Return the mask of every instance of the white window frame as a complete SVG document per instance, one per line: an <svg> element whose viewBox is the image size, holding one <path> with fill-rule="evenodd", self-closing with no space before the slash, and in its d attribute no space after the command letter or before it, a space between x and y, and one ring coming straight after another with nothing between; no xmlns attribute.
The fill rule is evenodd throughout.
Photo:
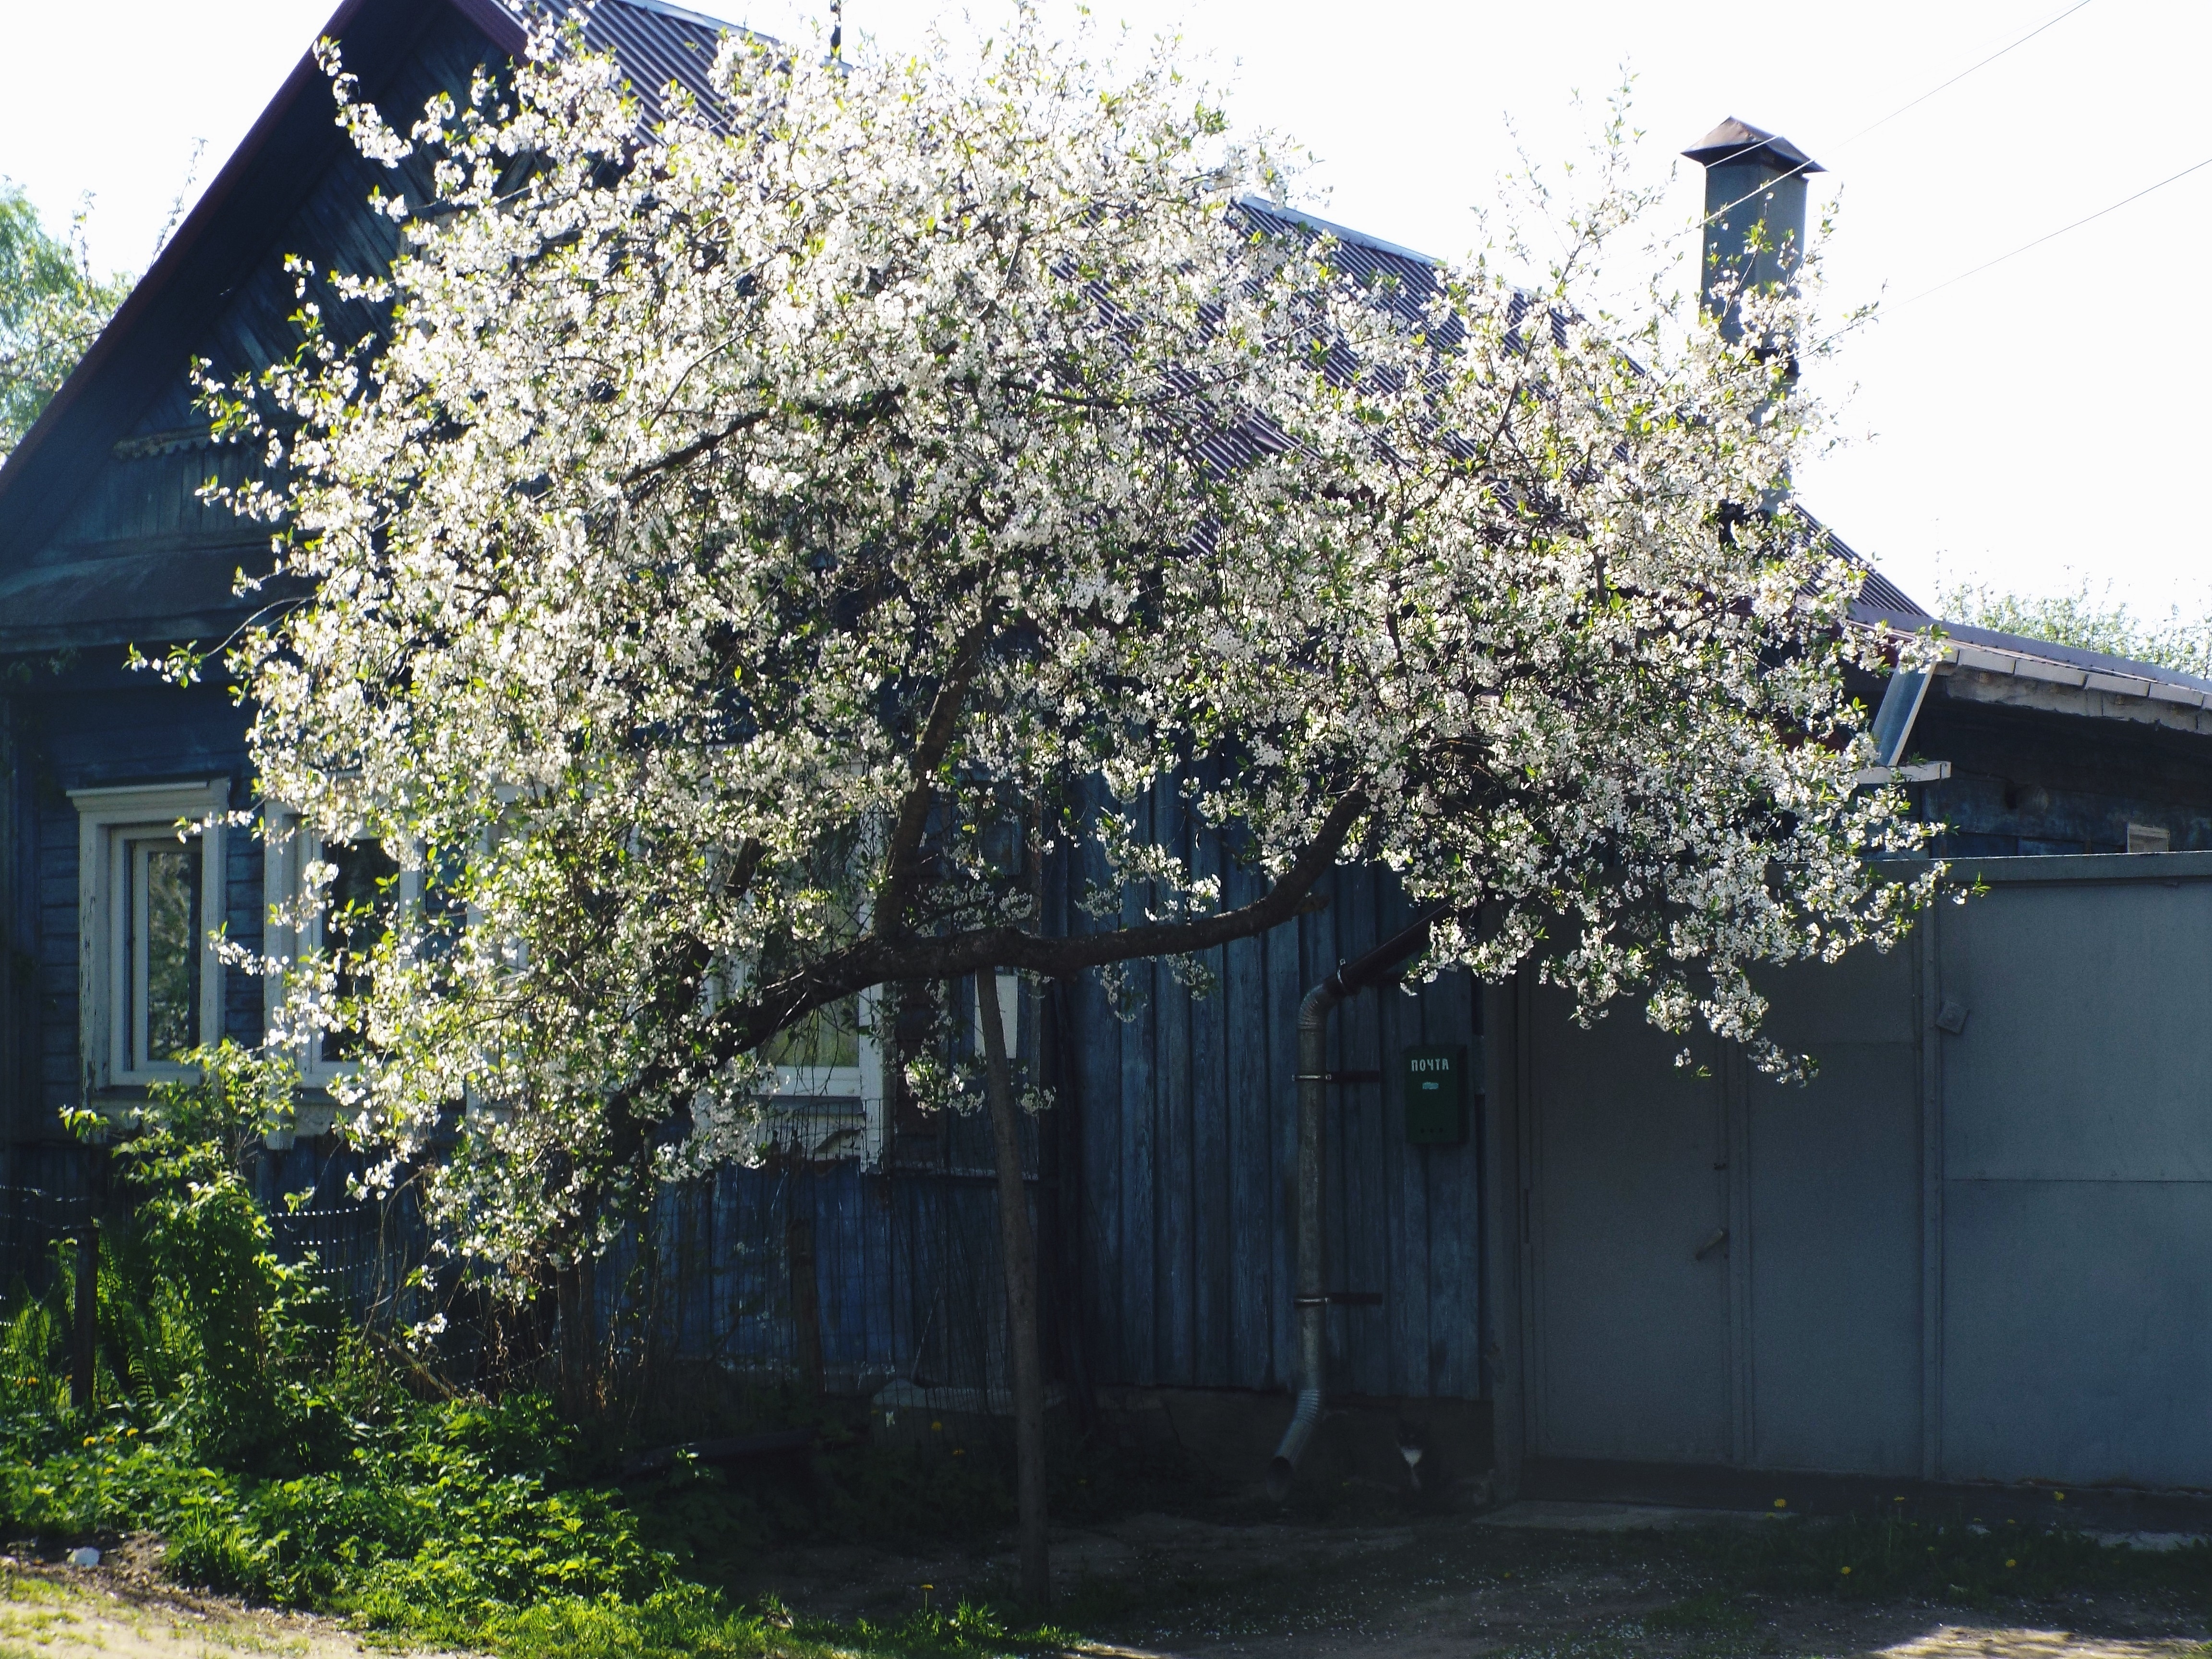
<svg viewBox="0 0 2212 1659"><path fill-rule="evenodd" d="M135 1006L126 980L135 965L127 938L132 847L165 834L174 838L180 819L195 823L201 844L201 941L199 1032L202 1042L218 1042L224 1033L225 971L216 942L228 913L223 816L228 810L230 780L223 777L177 783L85 788L68 792L79 818L80 1046L87 1101L111 1090L141 1090L154 1081L180 1080L193 1075L190 1067L132 1055L122 1012Z"/></svg>
<svg viewBox="0 0 2212 1659"><path fill-rule="evenodd" d="M1024 992L1023 980L1018 971L999 970L994 975L1004 1048L1010 1067L1018 1064L1021 1053L1018 1042ZM969 976L971 1054L979 1065L988 1054L982 1000Z"/></svg>
<svg viewBox="0 0 2212 1659"><path fill-rule="evenodd" d="M856 1022L859 1029L856 1065L828 1066L778 1066L776 1086L769 1106L772 1116L779 1106L801 1109L811 1103L852 1099L859 1103L860 1145L832 1155L848 1155L856 1151L865 1167L874 1168L880 1164L888 1128L881 1047L874 1033L882 1001L880 988L870 988L857 994ZM819 1146L805 1149L809 1154L818 1154L824 1149Z"/></svg>
<svg viewBox="0 0 2212 1659"><path fill-rule="evenodd" d="M271 804L264 807L264 942L262 953L270 968L264 978L264 1030L274 1024L285 997L284 970L305 951L321 948L322 931L319 916L305 932L280 919L280 909L295 904L303 896L311 844L318 854L325 841L308 836L295 811ZM327 1060L321 1056L319 1035L292 1056L303 1086L325 1091L332 1081L358 1071L358 1060ZM401 863L397 894L399 913L403 919L420 904L424 874Z"/></svg>

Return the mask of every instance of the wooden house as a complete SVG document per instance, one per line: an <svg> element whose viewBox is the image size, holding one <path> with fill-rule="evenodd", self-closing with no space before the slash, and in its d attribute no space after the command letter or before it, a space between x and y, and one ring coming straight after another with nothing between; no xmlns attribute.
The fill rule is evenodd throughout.
<svg viewBox="0 0 2212 1659"><path fill-rule="evenodd" d="M2212 682L2049 645L1952 629L1951 660L1923 682L1868 686L1944 848L1990 890L1930 918L1899 953L1777 977L1777 1030L1826 1062L1809 1090L1781 1091L1711 1042L1689 1072L1631 1010L1584 1030L1532 981L1481 988L1460 978L1352 999L1334 1021L1327 1168L1334 1455L1381 1480L1409 1480L1401 1434L1486 1492L1627 1490L1699 1478L2101 1483L2166 1488L2212 1485L2212 1023L2202 1014L2212 884ZM325 77L303 59L0 477L0 1187L67 1180L64 1109L130 1101L190 1042L259 1036L264 988L215 959L209 928L253 946L288 872L242 830L176 840L178 817L253 800L240 712L220 687L178 690L125 666L125 647L220 640L244 618L232 574L261 556L263 537L196 494L236 459L210 446L185 375L193 356L235 374L289 349L288 252L359 270L390 256L394 228L364 204L375 179L334 125ZM1218 952L1208 996L1147 974L1127 1020L1082 986L1024 1011L1018 1042L1060 1085L1036 1164L1057 1284L1055 1367L1071 1392L1256 1479L1291 1406L1294 1022L1305 991L1403 920L1383 873L1349 869L1324 912ZM927 1359L948 1319L995 1299L983 1159L956 1129L885 1121L866 1054L825 1079L850 1125L821 1138L805 1189L731 1178L702 1238L774 1238L783 1290L763 1302L759 1264L715 1280L695 1315L704 1352L732 1322L808 1313L815 1374L892 1401L993 1406L994 1383ZM328 26L367 94L398 113L520 49L521 27L495 0L345 0ZM642 91L702 77L720 26L656 0L598 0L590 35L619 52ZM866 1269L898 1249L898 1206L930 1201L975 1249ZM1463 1055L1455 1108L1408 1114L1413 1066ZM1782 142L1744 128L1720 145L1720 161L1783 172ZM1420 256L1342 230L1350 253L1425 282ZM1875 576L1859 614L1922 627L1928 617ZM1152 829L1208 858L1183 823ZM311 1122L293 1159L320 1156Z"/></svg>

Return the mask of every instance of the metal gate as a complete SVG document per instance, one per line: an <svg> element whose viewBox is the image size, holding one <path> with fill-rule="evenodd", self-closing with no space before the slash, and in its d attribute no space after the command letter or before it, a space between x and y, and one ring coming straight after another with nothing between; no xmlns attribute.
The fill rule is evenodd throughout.
<svg viewBox="0 0 2212 1659"><path fill-rule="evenodd" d="M1958 873L1990 890L1933 914L1899 951L1775 976L1773 1034L1821 1060L1818 1080L1801 1090L1765 1082L1731 1053L1700 1051L1687 1070L1632 1009L1580 1030L1555 998L1524 997L1520 1146L1528 1229L1522 1261L1525 1447L1535 1455L1981 1480L2212 1487L2212 854L1993 860Z"/></svg>

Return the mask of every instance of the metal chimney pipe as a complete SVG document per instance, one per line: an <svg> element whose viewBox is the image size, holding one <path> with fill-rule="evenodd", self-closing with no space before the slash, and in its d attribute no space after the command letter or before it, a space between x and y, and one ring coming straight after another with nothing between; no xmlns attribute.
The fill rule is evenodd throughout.
<svg viewBox="0 0 2212 1659"><path fill-rule="evenodd" d="M1731 283L1735 292L1786 284L1806 246L1807 176L1826 170L1787 139L1729 117L1683 155L1706 169L1701 292L1706 309L1718 313L1725 337L1740 339L1742 327L1735 307L1717 290Z"/></svg>

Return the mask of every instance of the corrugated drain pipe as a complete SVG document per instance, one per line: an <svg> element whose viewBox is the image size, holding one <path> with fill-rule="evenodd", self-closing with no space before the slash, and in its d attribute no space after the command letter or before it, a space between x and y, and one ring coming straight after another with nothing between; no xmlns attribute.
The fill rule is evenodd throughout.
<svg viewBox="0 0 2212 1659"><path fill-rule="evenodd" d="M1294 1415L1270 1463L1266 1490L1278 1502L1288 1497L1298 1462L1322 1417L1325 1395L1325 1312L1328 1302L1324 1226L1323 1179L1327 1022L1332 1009L1352 994L1395 977L1393 970L1425 945L1431 924L1452 907L1441 902L1424 908L1409 925L1352 963L1344 965L1312 989L1301 1003L1298 1024L1296 1290L1293 1300L1299 1334L1299 1388Z"/></svg>

